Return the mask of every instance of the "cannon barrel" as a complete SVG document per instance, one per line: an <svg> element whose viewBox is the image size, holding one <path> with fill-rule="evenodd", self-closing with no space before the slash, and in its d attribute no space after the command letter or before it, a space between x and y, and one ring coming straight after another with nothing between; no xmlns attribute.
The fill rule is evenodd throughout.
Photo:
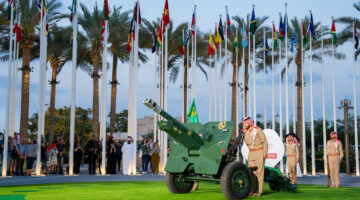
<svg viewBox="0 0 360 200"><path fill-rule="evenodd" d="M146 98L143 100L143 104L157 113L167 120L168 121L159 121L158 123L160 130L162 130L173 137L173 138L184 146L189 149L200 149L200 148L204 143L202 138L196 133L178 121L166 112L159 106L158 106L156 102L150 99Z"/></svg>

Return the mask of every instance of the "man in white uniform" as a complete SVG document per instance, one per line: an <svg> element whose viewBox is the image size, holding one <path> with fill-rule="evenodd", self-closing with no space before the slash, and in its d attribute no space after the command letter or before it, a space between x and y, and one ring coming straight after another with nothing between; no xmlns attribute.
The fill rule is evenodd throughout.
<svg viewBox="0 0 360 200"><path fill-rule="evenodd" d="M131 174L131 167L134 159L136 159L133 156L134 149L134 145L133 140L131 136L128 136L127 140L128 141L124 143L121 150L122 151L123 161L123 173L124 175L128 175Z"/></svg>

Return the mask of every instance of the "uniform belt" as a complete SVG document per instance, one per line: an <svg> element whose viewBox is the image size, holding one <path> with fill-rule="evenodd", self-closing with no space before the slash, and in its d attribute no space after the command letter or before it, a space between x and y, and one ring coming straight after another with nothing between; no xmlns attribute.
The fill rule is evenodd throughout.
<svg viewBox="0 0 360 200"><path fill-rule="evenodd" d="M340 154L328 154L328 156L340 156Z"/></svg>
<svg viewBox="0 0 360 200"><path fill-rule="evenodd" d="M297 155L286 155L289 157L295 157Z"/></svg>
<svg viewBox="0 0 360 200"><path fill-rule="evenodd" d="M252 151L263 150L263 147L256 149L250 149L250 151Z"/></svg>

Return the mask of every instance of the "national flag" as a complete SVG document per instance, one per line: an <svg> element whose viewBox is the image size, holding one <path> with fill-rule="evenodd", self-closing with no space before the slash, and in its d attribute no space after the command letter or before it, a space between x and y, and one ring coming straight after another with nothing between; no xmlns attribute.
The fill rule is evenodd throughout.
<svg viewBox="0 0 360 200"><path fill-rule="evenodd" d="M358 38L356 26L354 26L354 44L355 42L354 48L357 49L358 49L359 43L359 38Z"/></svg>
<svg viewBox="0 0 360 200"><path fill-rule="evenodd" d="M282 40L283 41L285 37L285 22L284 24L281 14L280 17L279 28L280 40Z"/></svg>
<svg viewBox="0 0 360 200"><path fill-rule="evenodd" d="M187 47L190 37L190 31L188 27L189 26L186 26L185 31L185 44L184 48L188 48Z"/></svg>
<svg viewBox="0 0 360 200"><path fill-rule="evenodd" d="M238 41L237 37L234 38L233 49L233 53L236 54L238 46Z"/></svg>
<svg viewBox="0 0 360 200"><path fill-rule="evenodd" d="M41 11L41 1L43 0L36 0L37 7L39 12Z"/></svg>
<svg viewBox="0 0 360 200"><path fill-rule="evenodd" d="M45 32L46 36L49 36L49 25L50 24L46 23Z"/></svg>
<svg viewBox="0 0 360 200"><path fill-rule="evenodd" d="M303 46L305 46L307 42L306 31L305 24L306 23L302 22L302 31L303 39L302 43L303 41Z"/></svg>
<svg viewBox="0 0 360 200"><path fill-rule="evenodd" d="M337 37L336 32L335 23L333 19L331 30L332 39L332 43L335 45L337 41Z"/></svg>
<svg viewBox="0 0 360 200"><path fill-rule="evenodd" d="M215 47L214 42L212 38L212 34L210 33L208 45L208 56L209 56L215 51Z"/></svg>
<svg viewBox="0 0 360 200"><path fill-rule="evenodd" d="M162 30L161 29L163 22L162 18L158 27L157 38L157 44L159 48L162 44Z"/></svg>
<svg viewBox="0 0 360 200"><path fill-rule="evenodd" d="M223 39L224 41L224 32L221 18L220 17L218 28L218 34L220 35L221 39L220 44Z"/></svg>
<svg viewBox="0 0 360 200"><path fill-rule="evenodd" d="M314 26L313 17L312 13L310 13L310 19L309 30L311 34L311 36L314 40L315 38L315 30Z"/></svg>
<svg viewBox="0 0 360 200"><path fill-rule="evenodd" d="M128 38L127 44L126 48L129 53L131 52L132 47L133 29L134 24L134 20L132 19L130 26ZM104 23L104 20L103 21Z"/></svg>
<svg viewBox="0 0 360 200"><path fill-rule="evenodd" d="M290 48L291 52L294 52L294 46L296 43L296 35L294 30L291 43L291 50Z"/></svg>
<svg viewBox="0 0 360 200"><path fill-rule="evenodd" d="M181 38L179 47L179 51L182 56L184 55L184 41L182 35Z"/></svg>
<svg viewBox="0 0 360 200"><path fill-rule="evenodd" d="M102 34L101 43L101 48L104 48L104 44L105 34L105 18L103 18L102 23L101 36Z"/></svg>
<svg viewBox="0 0 360 200"><path fill-rule="evenodd" d="M157 35L155 31L154 35L154 39L153 37L154 42L152 48L152 52L153 54L156 50L157 46Z"/></svg>
<svg viewBox="0 0 360 200"><path fill-rule="evenodd" d="M267 55L269 50L269 48L268 43L266 38L265 41L264 47L265 55Z"/></svg>
<svg viewBox="0 0 360 200"><path fill-rule="evenodd" d="M11 22L11 6L9 5L7 9L8 17L8 21L10 25ZM15 21L16 17L16 6L13 6L13 21L14 19L13 23Z"/></svg>
<svg viewBox="0 0 360 200"><path fill-rule="evenodd" d="M277 35L274 23L273 25L273 48L276 49L278 48L278 44Z"/></svg>
<svg viewBox="0 0 360 200"><path fill-rule="evenodd" d="M226 8L227 22L226 21L227 25L226 28L227 32L227 36L231 35L230 34L230 26L231 24L229 15L227 7Z"/></svg>
<svg viewBox="0 0 360 200"><path fill-rule="evenodd" d="M73 18L74 13L75 15L76 9L75 11L76 8L77 0L73 0L72 5L70 17L70 22L72 22Z"/></svg>
<svg viewBox="0 0 360 200"><path fill-rule="evenodd" d="M188 113L187 114L187 118L190 123L197 123L199 122L198 117L198 116L195 104L195 99L193 99L191 106L189 109Z"/></svg>
<svg viewBox="0 0 360 200"><path fill-rule="evenodd" d="M13 2L13 0L8 0L8 4L11 5Z"/></svg>
<svg viewBox="0 0 360 200"><path fill-rule="evenodd" d="M195 12L196 14L196 10L194 7L193 15L192 15L191 30L193 37L195 35L195 31L196 27L195 28L196 22L196 17Z"/></svg>
<svg viewBox="0 0 360 200"><path fill-rule="evenodd" d="M73 44L73 32L70 39L71 48Z"/></svg>
<svg viewBox="0 0 360 200"><path fill-rule="evenodd" d="M16 42L20 42L22 36L21 27L20 20L18 23L18 27L16 31Z"/></svg>
<svg viewBox="0 0 360 200"><path fill-rule="evenodd" d="M167 25L169 24L170 20L169 15L168 0L166 0L164 9L163 18L163 32L164 34Z"/></svg>
<svg viewBox="0 0 360 200"><path fill-rule="evenodd" d="M138 3L136 3L134 10L134 19L136 23L137 21L137 7ZM138 24L141 24L141 16L140 7L140 3L139 6L139 19Z"/></svg>
<svg viewBox="0 0 360 200"><path fill-rule="evenodd" d="M255 35L256 29L257 29L256 25L256 21L254 7L252 13L251 17L250 26L250 32L253 34L251 35Z"/></svg>
<svg viewBox="0 0 360 200"><path fill-rule="evenodd" d="M242 47L245 48L248 46L248 43L246 30L246 26L243 26L242 35Z"/></svg>
<svg viewBox="0 0 360 200"><path fill-rule="evenodd" d="M109 18L109 11L108 0L104 0L104 4L103 13L105 20L108 20Z"/></svg>
<svg viewBox="0 0 360 200"><path fill-rule="evenodd" d="M220 35L218 35L217 27L215 25L215 32L214 36L215 44L216 49L220 49L219 48L218 44L221 42L221 38Z"/></svg>

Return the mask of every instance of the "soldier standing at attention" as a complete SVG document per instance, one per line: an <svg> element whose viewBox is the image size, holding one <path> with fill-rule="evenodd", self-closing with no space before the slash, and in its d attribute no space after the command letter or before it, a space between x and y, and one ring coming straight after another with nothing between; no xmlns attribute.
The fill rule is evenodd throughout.
<svg viewBox="0 0 360 200"><path fill-rule="evenodd" d="M264 173L264 162L267 156L268 149L268 145L267 140L261 128L254 126L253 120L249 117L245 117L242 122L242 124L245 130L244 133L244 141L249 148L248 163L250 168L256 167L256 170L252 170L252 181L251 188L249 196L260 197L263 191Z"/></svg>
<svg viewBox="0 0 360 200"><path fill-rule="evenodd" d="M340 184L340 178L339 174L340 164L343 158L343 150L341 141L337 138L337 133L335 132L331 132L330 135L331 140L328 140L327 145L327 155L328 157L330 174L332 185L331 187L335 187L338 188Z"/></svg>
<svg viewBox="0 0 360 200"><path fill-rule="evenodd" d="M296 164L298 163L299 159L299 153L298 146L296 140L292 135L294 133L291 133L286 136L286 145L285 143L286 148L286 152L287 158L286 163L288 170L288 175L291 184L296 184L297 177L296 170Z"/></svg>

